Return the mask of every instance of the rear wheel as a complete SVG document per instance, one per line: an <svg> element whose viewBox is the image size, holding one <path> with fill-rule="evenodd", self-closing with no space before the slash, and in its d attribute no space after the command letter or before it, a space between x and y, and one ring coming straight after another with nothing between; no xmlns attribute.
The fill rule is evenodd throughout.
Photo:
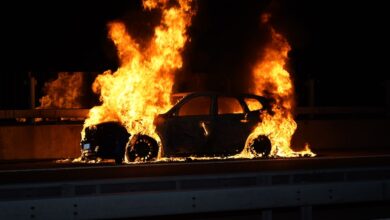
<svg viewBox="0 0 390 220"><path fill-rule="evenodd" d="M125 155L128 162L137 161L149 161L156 160L158 155L158 145L156 140L149 136L139 134L132 137L126 147L126 151Z"/></svg>
<svg viewBox="0 0 390 220"><path fill-rule="evenodd" d="M264 135L259 135L258 137L253 140L252 141L250 144L250 149L254 151L256 154L260 154L264 156L264 157L268 157L270 155L271 151L272 145L268 137Z"/></svg>

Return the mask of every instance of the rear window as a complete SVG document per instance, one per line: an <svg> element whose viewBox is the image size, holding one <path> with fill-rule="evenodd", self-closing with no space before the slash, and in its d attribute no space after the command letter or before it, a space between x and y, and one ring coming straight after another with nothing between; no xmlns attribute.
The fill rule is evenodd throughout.
<svg viewBox="0 0 390 220"><path fill-rule="evenodd" d="M248 107L248 108L250 111L254 111L263 109L263 106L260 101L254 98L245 98L244 101Z"/></svg>
<svg viewBox="0 0 390 220"><path fill-rule="evenodd" d="M205 115L209 115L210 111L210 107L211 101L210 97L204 96L199 96L201 97L196 97L186 102L179 110L178 116L188 116Z"/></svg>
<svg viewBox="0 0 390 220"><path fill-rule="evenodd" d="M218 114L240 114L244 113L244 111L240 103L236 98L230 97L218 97Z"/></svg>

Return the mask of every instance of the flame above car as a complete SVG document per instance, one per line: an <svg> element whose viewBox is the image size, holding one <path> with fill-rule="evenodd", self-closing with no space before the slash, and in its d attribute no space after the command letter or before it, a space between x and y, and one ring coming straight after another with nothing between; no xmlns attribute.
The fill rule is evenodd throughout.
<svg viewBox="0 0 390 220"><path fill-rule="evenodd" d="M119 68L115 72L107 71L97 77L93 85L93 90L101 95L100 96L103 105L94 107L90 110L88 118L84 124L84 129L89 126L107 121L117 121L123 124L131 134L143 134L148 135L158 140L153 123L155 116L160 113L168 110L171 106L170 99L173 83L175 71L181 67L183 63L182 58L180 53L183 49L188 39L186 33L187 29L191 23L191 19L194 13L191 7L192 0L179 0L174 4L169 4L169 1L163 0L143 0L143 7L150 10L155 9L162 10L161 23L154 30L154 34L147 46L142 49L135 39L128 33L124 24L119 22L114 22L109 24L109 35L117 47L119 59L121 63Z"/></svg>
<svg viewBox="0 0 390 220"><path fill-rule="evenodd" d="M173 4L166 0L143 0L144 9L161 9L161 22L154 30L154 34L146 47L141 47L133 37L128 33L124 24L120 22L113 22L109 24L109 35L117 47L120 62L120 66L115 72L107 71L97 77L93 85L93 90L100 95L102 105L93 107L90 111L81 136L85 136L84 132L87 127L104 122L116 121L124 125L128 132L134 137L151 137L161 143L160 138L153 123L157 115L164 113L172 107L171 96L175 72L183 66L183 60L181 54L188 39L186 32L191 24L192 17L195 13L191 6L192 0L178 0ZM271 155L276 156L289 157L306 155L315 156L307 146L303 152L296 152L291 149L291 139L297 127L292 115L294 95L291 77L285 66L291 47L285 38L269 25L272 38L268 44L263 50L263 55L253 67L252 76L254 85L251 89L251 93L273 99L272 111L266 111L262 113L260 122L247 140L245 148L237 157L252 157L259 156L251 152L248 146L260 137L267 136L272 144ZM269 13L262 16L262 22L267 25L270 17ZM128 143L137 142L133 140ZM208 130L204 128L208 135Z"/></svg>
<svg viewBox="0 0 390 220"><path fill-rule="evenodd" d="M294 105L294 91L293 82L289 73L286 69L285 65L288 59L288 52L292 49L285 37L279 33L269 24L270 14L266 13L262 15L262 22L270 28L271 36L271 40L263 50L263 55L253 67L252 74L254 85L252 88L252 93L275 99L272 108L272 115L267 112L261 116L262 120L247 140L247 146L260 135L264 135L268 136L272 144L271 155L283 157L308 156L315 156L307 144L303 150L299 152L291 150L291 140L297 126L292 113ZM253 157L247 148L241 155L249 157Z"/></svg>

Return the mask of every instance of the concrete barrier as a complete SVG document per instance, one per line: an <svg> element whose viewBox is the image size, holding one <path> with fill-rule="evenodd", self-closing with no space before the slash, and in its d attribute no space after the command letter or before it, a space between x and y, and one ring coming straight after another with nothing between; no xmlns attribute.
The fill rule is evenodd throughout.
<svg viewBox="0 0 390 220"><path fill-rule="evenodd" d="M74 158L80 156L80 148L79 141L80 143L82 125L28 125L26 126L0 126L0 160L36 159L68 158Z"/></svg>
<svg viewBox="0 0 390 220"><path fill-rule="evenodd" d="M376 119L378 120L306 120L298 122L298 128L292 140L292 145L296 148L303 147L305 143L309 143L311 147L314 151L319 150L336 149L340 150L347 149L371 149L390 148L390 140L389 136L390 130L390 120ZM0 126L0 160L35 159L74 158L80 156L80 149L79 144L82 125L26 125L24 126Z"/></svg>
<svg viewBox="0 0 390 220"><path fill-rule="evenodd" d="M390 132L390 119L362 119L360 120L352 119L350 120L306 120L298 122L298 127L293 137L292 146L298 147L302 146L306 143L310 143L310 148L314 150L331 150L336 149L340 150L359 149L363 150L368 149L382 149L386 148L390 149L390 140L389 136Z"/></svg>

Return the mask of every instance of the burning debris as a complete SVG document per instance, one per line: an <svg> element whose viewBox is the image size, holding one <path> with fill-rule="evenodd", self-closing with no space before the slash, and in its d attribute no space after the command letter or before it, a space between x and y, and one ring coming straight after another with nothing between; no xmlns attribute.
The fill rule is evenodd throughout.
<svg viewBox="0 0 390 220"><path fill-rule="evenodd" d="M45 95L40 99L40 106L36 108L38 109L66 108L81 108L81 98L83 79L83 74L80 72L68 73L70 72L58 72L58 78L52 81L45 83L44 87L44 91Z"/></svg>
<svg viewBox="0 0 390 220"><path fill-rule="evenodd" d="M82 106L81 102L83 81L84 80L82 72L59 72L57 79L50 81L45 83L43 88L45 95L39 99L40 105L35 109L62 109L81 108ZM33 120L36 122L46 121L51 119L45 118L34 118ZM61 118L61 120L82 120L82 118ZM27 121L26 117L18 120L20 122L25 122Z"/></svg>

